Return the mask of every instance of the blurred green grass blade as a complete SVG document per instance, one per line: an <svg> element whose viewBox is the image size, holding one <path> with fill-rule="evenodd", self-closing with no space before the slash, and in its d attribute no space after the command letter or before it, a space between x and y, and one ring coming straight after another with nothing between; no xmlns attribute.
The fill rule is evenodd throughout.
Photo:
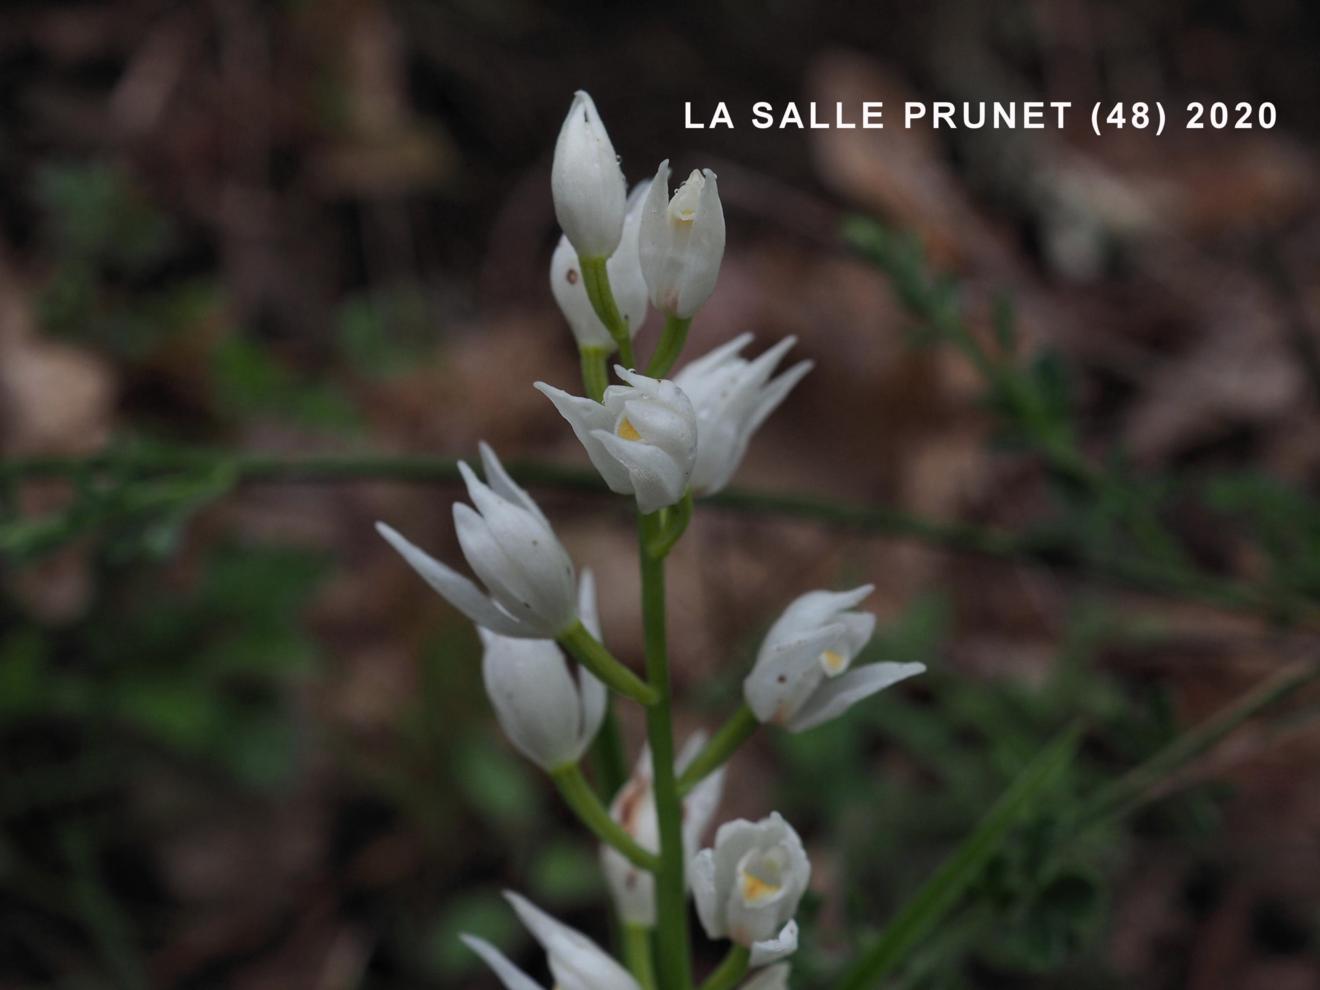
<svg viewBox="0 0 1320 990"><path fill-rule="evenodd" d="M1156 786L1193 760L1211 749L1256 714L1282 700L1304 686L1320 678L1320 665L1305 661L1290 665L1264 681L1233 704L1177 737L1147 760L1089 797L1077 810L1075 835L1081 835L1092 827L1129 813L1158 795Z"/></svg>
<svg viewBox="0 0 1320 990"><path fill-rule="evenodd" d="M1073 761L1080 731L1075 727L1066 731L1041 752L1016 778L972 833L908 902L878 939L868 947L839 984L839 990L869 990L880 985L879 980L897 967L922 940L949 917L970 885L974 882L1008 836L1012 828L1023 819L1038 797L1055 783Z"/></svg>

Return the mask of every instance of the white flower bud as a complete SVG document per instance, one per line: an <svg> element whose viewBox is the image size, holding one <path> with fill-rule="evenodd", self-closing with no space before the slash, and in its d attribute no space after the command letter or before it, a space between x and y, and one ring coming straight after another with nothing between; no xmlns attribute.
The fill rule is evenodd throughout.
<svg viewBox="0 0 1320 990"><path fill-rule="evenodd" d="M644 748L629 779L611 804L610 814L642 848L657 853L660 847L650 749ZM626 923L653 927L656 922L655 889L653 875L632 863L612 847L601 845L601 863L619 916ZM721 767L698 783L683 801L682 832L685 862L690 862L722 796L725 769ZM700 752L706 741L705 733L695 733L687 742L675 761L675 771L680 774Z"/></svg>
<svg viewBox="0 0 1320 990"><path fill-rule="evenodd" d="M627 384L608 387L600 404L588 398L575 396L539 381L534 386L549 398L571 427L608 486L617 493L635 495L640 512L650 513L678 502L686 491L697 453L697 429L695 412L688 398L672 381L652 379L616 366L616 372Z"/></svg>
<svg viewBox="0 0 1320 990"><path fill-rule="evenodd" d="M847 592L809 591L790 604L771 628L761 645L754 668L744 681L744 698L761 723L778 723L797 733L839 716L852 705L901 680L925 671L921 663L872 663L849 671L854 658L871 637L876 621L871 613L848 611L871 593L874 586L866 585Z"/></svg>
<svg viewBox="0 0 1320 990"><path fill-rule="evenodd" d="M788 978L791 970L790 964L781 962L762 970L742 985L741 990L789 990Z"/></svg>
<svg viewBox="0 0 1320 990"><path fill-rule="evenodd" d="M641 217L640 242L641 265L653 305L664 313L686 319L691 317L713 292L725 247L725 223L715 175L711 170L693 171L670 200L668 193L669 163L662 162L646 196Z"/></svg>
<svg viewBox="0 0 1320 990"><path fill-rule="evenodd" d="M518 894L506 891L505 896L525 926L545 951L555 987L561 990L642 990L635 978L593 941L578 931L558 921ZM475 936L465 934L460 936L463 942L487 963L508 990L543 990L539 985L488 942Z"/></svg>
<svg viewBox="0 0 1320 990"><path fill-rule="evenodd" d="M697 414L698 426L698 454L690 486L696 495L714 494L726 486L743 459L751 436L813 366L811 361L799 362L771 382L770 377L779 361L797 340L789 336L751 362L739 356L739 352L753 339L751 333L746 333L688 364L674 377L674 381L690 399Z"/></svg>
<svg viewBox="0 0 1320 990"><path fill-rule="evenodd" d="M578 621L574 566L539 507L506 473L493 451L484 442L479 449L489 484L482 483L465 463L458 465L475 508L463 503L454 503L453 513L458 539L467 562L490 591L484 594L473 582L425 553L384 523L377 522L377 530L434 589L478 625L502 636L536 639L554 639Z"/></svg>
<svg viewBox="0 0 1320 990"><path fill-rule="evenodd" d="M751 966L765 965L788 956L797 949L797 926L793 918L810 878L810 865L797 832L776 812L756 823L740 819L720 826L713 847L697 853L689 872L697 913L710 939L727 938L751 950Z"/></svg>
<svg viewBox="0 0 1320 990"><path fill-rule="evenodd" d="M580 347L597 347L612 353L618 346L597 315L588 297L577 252L566 235L561 238L552 258L550 269L550 285L554 296ZM621 240L606 266L616 304L628 325L630 336L634 337L645 319L648 300L647 287L641 272L638 244L642 201L650 184L649 180L638 185L630 195Z"/></svg>
<svg viewBox="0 0 1320 990"><path fill-rule="evenodd" d="M576 680L562 651L553 641L506 637L479 628L484 650L482 669L485 686L500 725L517 749L548 772L579 761L598 731L605 714L607 698L606 686L584 668L578 666ZM583 570L580 583L579 614L584 625L599 640L600 633L596 609L594 580L589 570Z"/></svg>
<svg viewBox="0 0 1320 990"><path fill-rule="evenodd" d="M554 152L551 181L555 212L562 230L579 255L585 258L608 258L619 245L625 216L626 183L612 144L590 96L585 91L578 91L561 128Z"/></svg>

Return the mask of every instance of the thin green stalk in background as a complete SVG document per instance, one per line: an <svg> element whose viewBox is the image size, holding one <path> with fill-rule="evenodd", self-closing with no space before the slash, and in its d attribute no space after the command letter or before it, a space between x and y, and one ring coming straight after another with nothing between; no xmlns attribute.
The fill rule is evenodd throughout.
<svg viewBox="0 0 1320 990"><path fill-rule="evenodd" d="M1179 736L1140 765L1103 787L1081 803L1075 814L1076 835L1080 835L1099 825L1133 811L1158 795L1156 786L1192 760L1207 752L1260 711L1277 703L1306 685L1320 679L1320 663L1301 662L1290 665L1267 679L1230 706Z"/></svg>
<svg viewBox="0 0 1320 990"><path fill-rule="evenodd" d="M647 680L658 695L658 701L646 709L647 734L652 756L652 776L660 844L660 867L655 878L657 919L657 966L660 990L691 990L690 942L687 919L684 852L682 837L682 807L675 777L670 675L667 646L664 558L649 552L657 516L639 516L638 525Z"/></svg>
<svg viewBox="0 0 1320 990"><path fill-rule="evenodd" d="M1170 597L1183 598L1297 624L1320 622L1320 611L1313 604L1280 602L1273 589L1184 568L1081 548L1068 533L1018 533L980 524L937 520L883 505L853 505L812 495L768 493L741 489L728 489L703 498L703 505L742 513L806 519L863 533L909 538L950 550L1068 571ZM423 455L341 454L294 456L170 447L141 450L125 449L82 457L37 456L0 460L0 481L48 478L135 482L171 474L210 471L221 465L235 484L313 484L376 480L415 483L459 482L458 459ZM536 461L510 462L510 472L520 483L604 495L607 491L596 472ZM17 536L0 520L0 553ZM37 526L42 520L11 521L8 527Z"/></svg>
<svg viewBox="0 0 1320 990"><path fill-rule="evenodd" d="M974 830L913 897L908 900L880 937L865 950L839 983L838 990L878 990L881 979L899 967L913 949L952 913L971 884L977 879L1016 825L1027 815L1040 795L1055 783L1071 763L1078 743L1079 731L1074 727L1058 737L1021 772Z"/></svg>

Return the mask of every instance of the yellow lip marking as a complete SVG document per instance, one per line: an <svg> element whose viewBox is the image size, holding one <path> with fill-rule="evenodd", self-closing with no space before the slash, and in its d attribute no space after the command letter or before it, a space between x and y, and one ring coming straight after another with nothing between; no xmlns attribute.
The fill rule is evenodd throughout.
<svg viewBox="0 0 1320 990"><path fill-rule="evenodd" d="M625 416L620 422L617 428L617 435L626 440L633 441L639 441L642 439L640 434Z"/></svg>
<svg viewBox="0 0 1320 990"><path fill-rule="evenodd" d="M821 655L821 660L828 672L836 674L844 670L848 661L844 655L834 650L825 650Z"/></svg>
<svg viewBox="0 0 1320 990"><path fill-rule="evenodd" d="M743 872L742 877L742 893L744 901L754 904L774 896L781 889L780 885L769 883L749 872Z"/></svg>

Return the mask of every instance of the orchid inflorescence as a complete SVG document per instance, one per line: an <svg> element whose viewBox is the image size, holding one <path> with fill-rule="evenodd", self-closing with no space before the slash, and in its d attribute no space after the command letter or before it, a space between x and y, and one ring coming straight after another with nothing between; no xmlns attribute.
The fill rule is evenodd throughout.
<svg viewBox="0 0 1320 990"><path fill-rule="evenodd" d="M646 676L638 676L603 644L591 571L577 569L544 514L484 443L479 450L485 481L465 464L460 469L472 504L455 503L452 514L462 554L484 589L380 523L379 532L432 587L477 625L484 648L482 676L499 723L515 747L549 774L573 810L601 841L601 864L620 924L624 963L513 892L506 896L542 949L559 990L692 990L687 894L708 937L732 943L726 959L703 984L703 990L785 988L798 938L796 911L812 873L798 832L775 811L757 822L735 820L720 825L709 848L698 848L720 802L726 761L764 723L800 733L837 717L857 702L925 668L916 663L853 663L875 629L874 615L854 610L873 589L809 592L790 603L770 629L744 682L744 704L714 736L696 735L675 754L665 634L664 559L686 528L696 499L723 490L737 470L753 434L811 368L806 360L775 376L775 369L795 341L787 337L751 361L741 356L753 338L744 333L666 377L682 350L690 321L714 290L725 246L725 222L714 172L696 169L670 196L668 161L629 195L616 153L590 96L578 91L558 137L552 171L554 206L563 234L549 267L552 292L579 345L586 395L535 382L570 426L608 488L637 502L646 650ZM618 734L599 732L611 715L610 692L645 706L648 739L629 780L609 794L605 780L592 787L579 767L590 747ZM492 945L472 935L463 938L510 990L531 990L539 986ZM638 370L632 343L649 304L664 314L664 330L650 362ZM608 363L616 353L619 384L609 384Z"/></svg>

